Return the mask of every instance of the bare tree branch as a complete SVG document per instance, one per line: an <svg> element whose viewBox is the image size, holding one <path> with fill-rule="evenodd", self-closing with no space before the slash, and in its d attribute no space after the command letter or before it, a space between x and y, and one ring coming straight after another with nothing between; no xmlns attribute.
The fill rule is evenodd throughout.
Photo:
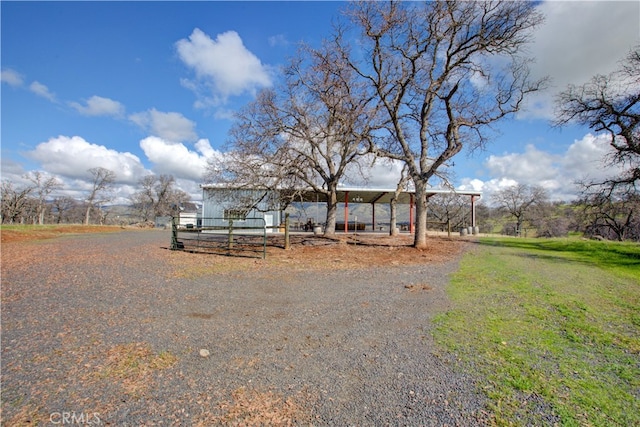
<svg viewBox="0 0 640 427"><path fill-rule="evenodd" d="M599 182L593 181L584 183L583 188L589 192L605 192L610 195L620 188L635 191L640 180L640 45L630 52L617 70L606 76L600 75L595 76L587 83L581 86L571 85L559 95L556 101L556 114L555 125L560 126L572 123L576 123L588 126L595 131L608 133L613 153L605 159L609 166L620 166L625 169L623 173Z"/></svg>
<svg viewBox="0 0 640 427"><path fill-rule="evenodd" d="M275 90L265 90L259 93L256 99L238 114L237 121L231 132L229 156L222 162L209 162L209 180L217 182L224 182L237 188L263 189L265 196L272 188L289 189L285 193L289 199L297 197L294 189L310 188L326 196L327 203L326 234L334 233L337 208L337 187L344 178L348 166L353 166L369 150L368 141L376 121L372 119L376 113L371 107L370 99L362 96L361 84L354 80L354 72L330 46L326 45L317 50L303 45L298 55L284 71L284 82ZM255 204L255 192L250 203Z"/></svg>

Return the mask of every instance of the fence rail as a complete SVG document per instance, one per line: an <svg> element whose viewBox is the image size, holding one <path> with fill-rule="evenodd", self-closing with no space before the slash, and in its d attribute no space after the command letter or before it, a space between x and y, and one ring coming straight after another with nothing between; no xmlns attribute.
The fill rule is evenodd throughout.
<svg viewBox="0 0 640 427"><path fill-rule="evenodd" d="M180 226L178 217L172 217L171 250L181 250L191 252L199 252L214 253L237 256L252 256L266 258L267 227L263 218L248 218L241 220L237 220L222 218L203 218L198 226L194 225Z"/></svg>

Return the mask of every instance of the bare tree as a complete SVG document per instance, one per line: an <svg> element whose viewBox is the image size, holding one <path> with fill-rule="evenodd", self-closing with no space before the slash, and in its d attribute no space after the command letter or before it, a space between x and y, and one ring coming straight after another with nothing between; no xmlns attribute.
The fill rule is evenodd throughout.
<svg viewBox="0 0 640 427"><path fill-rule="evenodd" d="M22 223L26 217L28 204L30 203L30 194L34 191L34 186L28 186L21 188L16 188L12 182L4 179L1 184L1 206L2 222L12 224L17 222Z"/></svg>
<svg viewBox="0 0 640 427"><path fill-rule="evenodd" d="M498 207L510 214L516 219L516 235L520 235L523 224L535 206L546 202L548 197L545 190L538 186L530 186L522 184L518 184L510 187L505 188L497 192L493 195L493 199Z"/></svg>
<svg viewBox="0 0 640 427"><path fill-rule="evenodd" d="M379 132L372 149L376 154L405 162L416 191L416 230L414 247L426 247L427 191L430 178L442 175L448 161L465 147L470 150L483 147L492 124L519 110L526 94L540 89L544 81L530 82L528 62L518 55L529 40L531 30L543 20L532 2L507 2L433 1L421 3L407 2L373 2L363 1L354 4L348 12L353 26L336 28L334 49L342 54L342 61L350 65L367 89L362 99L374 98L383 113L386 135ZM352 48L349 44L353 28L360 31L358 46Z"/></svg>
<svg viewBox="0 0 640 427"><path fill-rule="evenodd" d="M582 86L571 85L558 96L555 124L559 126L571 123L586 125L598 132L604 132L609 135L612 153L604 159L608 166L621 169L621 172L603 180L588 180L580 183L583 192L581 201L585 210L584 220L589 221L585 228L586 234L595 234L610 238L621 240L633 237L640 219L640 211L638 207L638 184L640 180L640 46L636 46L620 64L618 69L607 75L596 75L588 82Z"/></svg>
<svg viewBox="0 0 640 427"><path fill-rule="evenodd" d="M111 185L115 182L116 176L114 172L108 169L101 167L96 167L88 170L92 177L92 187L86 200L87 206L86 208L84 224L88 226L92 208L97 204L102 203L108 200L107 193ZM107 196L105 199L99 199L100 196Z"/></svg>
<svg viewBox="0 0 640 427"><path fill-rule="evenodd" d="M132 203L135 209L141 216L143 221L147 221L157 216L167 216L172 214L172 205L178 205L189 200L190 196L185 192L179 189L175 188L175 178L171 175L147 175L139 180L139 184L142 188L131 196Z"/></svg>
<svg viewBox="0 0 640 427"><path fill-rule="evenodd" d="M545 201L547 202L537 203L532 213L529 217L531 224L536 230L536 237L563 237L567 235L575 217L571 209L566 209L566 203L557 201L555 202Z"/></svg>
<svg viewBox="0 0 640 427"><path fill-rule="evenodd" d="M78 202L74 199L65 195L64 197L57 197L53 199L52 204L53 209L55 213L54 219L57 224L65 222L70 222L69 214L73 209L78 207Z"/></svg>
<svg viewBox="0 0 640 427"><path fill-rule="evenodd" d="M141 187L141 189L133 194L130 198L133 207L137 214L141 217L142 221L147 221L151 219L153 215L154 206L156 202L155 197L154 187L156 179L156 175L148 175L141 178L138 183Z"/></svg>
<svg viewBox="0 0 640 427"><path fill-rule="evenodd" d="M626 240L640 241L640 195L622 191L615 191L611 193L592 193L581 199L583 228L585 235L621 241Z"/></svg>
<svg viewBox="0 0 640 427"><path fill-rule="evenodd" d="M467 214L471 210L466 196L465 198L455 194L437 194L432 196L428 200L429 212L431 216L441 223L449 223L452 229L457 229L469 225L470 221Z"/></svg>
<svg viewBox="0 0 640 427"><path fill-rule="evenodd" d="M46 177L41 171L34 171L27 174L25 177L35 184L34 185L33 192L35 193L37 198L36 211L37 220L40 225L44 224L44 218L46 207L46 197L53 192L53 191L62 187L62 183L55 177Z"/></svg>
<svg viewBox="0 0 640 427"><path fill-rule="evenodd" d="M589 82L581 86L571 85L558 96L555 124L560 126L570 123L577 123L588 126L595 131L609 133L610 143L614 153L606 159L609 165L622 167L624 172L600 182L594 181L583 183L585 189L598 193L604 191L611 194L620 190L635 192L640 181L640 46L638 46L630 52L617 70L607 75L595 75Z"/></svg>
<svg viewBox="0 0 640 427"><path fill-rule="evenodd" d="M367 152L366 140L370 131L372 113L367 99L361 98L353 70L346 65L331 47L326 46L317 50L305 47L285 70L283 84L276 90L265 90L258 94L257 99L238 114L238 120L231 132L231 144L228 160L224 165L210 163L209 177L215 177L216 181L225 181L239 187L262 188L266 191L276 188L285 189L310 188L326 197L327 209L325 234L334 234L337 211L337 187L344 177L347 166L357 168L357 159ZM289 197L295 197L295 192L289 192Z"/></svg>

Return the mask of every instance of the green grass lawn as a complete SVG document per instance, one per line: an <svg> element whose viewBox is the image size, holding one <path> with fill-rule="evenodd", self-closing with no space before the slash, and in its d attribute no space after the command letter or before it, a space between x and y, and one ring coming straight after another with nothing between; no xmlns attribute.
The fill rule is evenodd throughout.
<svg viewBox="0 0 640 427"><path fill-rule="evenodd" d="M437 317L435 333L437 342L460 359L460 367L477 375L481 389L489 397L497 425L547 425L556 423L569 426L621 426L640 425L640 245L572 239L500 239L481 239L478 248L465 256L448 289L454 309Z"/></svg>

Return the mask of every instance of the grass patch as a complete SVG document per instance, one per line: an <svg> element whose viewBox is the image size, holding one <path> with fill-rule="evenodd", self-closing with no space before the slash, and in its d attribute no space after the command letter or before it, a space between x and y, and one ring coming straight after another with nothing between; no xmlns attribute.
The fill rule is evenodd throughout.
<svg viewBox="0 0 640 427"><path fill-rule="evenodd" d="M106 365L101 368L99 375L102 378L108 378L120 382L125 392L130 395L137 396L141 394L149 387L151 380L154 371L163 370L171 367L178 361L177 357L168 352L164 351L154 355L150 346L146 343L129 343L114 346L107 351L106 358L107 356Z"/></svg>
<svg viewBox="0 0 640 427"><path fill-rule="evenodd" d="M0 238L3 243L10 242L30 241L35 240L41 240L59 237L64 235L90 233L104 233L109 232L122 231L123 228L119 226L95 225L50 224L40 225L3 225L0 229Z"/></svg>
<svg viewBox="0 0 640 427"><path fill-rule="evenodd" d="M223 402L219 404L222 415L216 416L208 413L205 420L195 422L197 426L219 425L232 426L289 426L302 424L307 424L310 418L308 411L292 397L287 398L271 391L259 391L242 387L231 393L232 400Z"/></svg>
<svg viewBox="0 0 640 427"><path fill-rule="evenodd" d="M609 242L584 241L577 239L483 239L479 250L468 253L464 258L448 289L454 308L436 319L435 340L457 355L463 366L479 374L483 391L489 396L497 425L546 425L557 423L570 426L595 425L640 425L640 267L640 246Z"/></svg>

